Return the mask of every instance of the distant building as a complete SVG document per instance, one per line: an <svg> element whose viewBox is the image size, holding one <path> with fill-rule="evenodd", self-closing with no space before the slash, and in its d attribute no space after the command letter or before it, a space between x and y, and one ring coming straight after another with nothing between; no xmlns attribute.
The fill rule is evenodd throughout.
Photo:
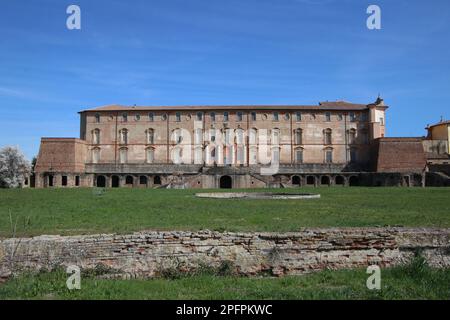
<svg viewBox="0 0 450 320"><path fill-rule="evenodd" d="M80 138L42 138L36 169L36 187L69 186L134 187L207 188L287 187L309 185L422 185L426 163L420 138L415 140L398 138L394 140L385 138L386 112L387 107L379 97L375 103L357 104L342 101L322 102L317 105L191 106L130 107L113 105L80 111ZM401 148L401 154L395 154L395 148Z"/></svg>

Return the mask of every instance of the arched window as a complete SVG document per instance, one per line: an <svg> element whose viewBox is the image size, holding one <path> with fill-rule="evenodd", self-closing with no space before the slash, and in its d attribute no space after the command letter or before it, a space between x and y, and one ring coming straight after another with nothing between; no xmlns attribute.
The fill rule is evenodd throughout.
<svg viewBox="0 0 450 320"><path fill-rule="evenodd" d="M280 130L277 128L276 128L272 130L272 145L279 145L280 141Z"/></svg>
<svg viewBox="0 0 450 320"><path fill-rule="evenodd" d="M302 129L299 128L295 130L294 135L294 143L297 145L301 145L302 143Z"/></svg>
<svg viewBox="0 0 450 320"><path fill-rule="evenodd" d="M278 147L274 147L273 149L272 147L271 153L272 157L271 158L271 162L276 164L279 163L280 159L280 148Z"/></svg>
<svg viewBox="0 0 450 320"><path fill-rule="evenodd" d="M195 129L195 142L193 143L198 144L202 144L203 142L203 130L201 129Z"/></svg>
<svg viewBox="0 0 450 320"><path fill-rule="evenodd" d="M120 143L123 144L127 144L128 142L128 130L126 129L121 129L119 132Z"/></svg>
<svg viewBox="0 0 450 320"><path fill-rule="evenodd" d="M228 112L224 112L223 117L224 119L223 120L224 122L228 122L229 120L229 113Z"/></svg>
<svg viewBox="0 0 450 320"><path fill-rule="evenodd" d="M249 160L250 164L255 164L259 163L257 161L257 147L253 146L249 148Z"/></svg>
<svg viewBox="0 0 450 320"><path fill-rule="evenodd" d="M215 114L216 113L212 112L210 114L210 120L211 122L215 122L216 119Z"/></svg>
<svg viewBox="0 0 450 320"><path fill-rule="evenodd" d="M239 122L243 121L243 113L239 111L238 113L237 111L237 121Z"/></svg>
<svg viewBox="0 0 450 320"><path fill-rule="evenodd" d="M119 161L122 165L123 164L127 163L128 157L128 152L127 148L122 148L120 149L119 150Z"/></svg>
<svg viewBox="0 0 450 320"><path fill-rule="evenodd" d="M203 162L203 151L201 147L196 147L194 151L194 163L197 164L202 164Z"/></svg>
<svg viewBox="0 0 450 320"><path fill-rule="evenodd" d="M178 164L180 164L182 161L182 149L181 147L177 147L173 149L172 154L172 159L173 163Z"/></svg>
<svg viewBox="0 0 450 320"><path fill-rule="evenodd" d="M149 163L154 163L154 149L152 148L147 148L146 151L146 162Z"/></svg>
<svg viewBox="0 0 450 320"><path fill-rule="evenodd" d="M249 137L249 142L250 144L255 145L257 144L257 129L253 128L251 130L250 128Z"/></svg>
<svg viewBox="0 0 450 320"><path fill-rule="evenodd" d="M209 132L209 139L211 143L214 143L216 140L216 129L210 129Z"/></svg>
<svg viewBox="0 0 450 320"><path fill-rule="evenodd" d="M99 163L100 159L100 148L96 148L92 149L92 163Z"/></svg>
<svg viewBox="0 0 450 320"><path fill-rule="evenodd" d="M122 120L123 122L127 122L128 117L127 113L123 113L122 116Z"/></svg>
<svg viewBox="0 0 450 320"><path fill-rule="evenodd" d="M216 148L214 147L213 146L210 150L210 162L213 163L216 161Z"/></svg>
<svg viewBox="0 0 450 320"><path fill-rule="evenodd" d="M225 132L225 144L227 144L227 145L231 144L233 139L232 140L233 130L229 129L226 129Z"/></svg>
<svg viewBox="0 0 450 320"><path fill-rule="evenodd" d="M236 129L236 143L240 145L244 144L244 130L242 129Z"/></svg>
<svg viewBox="0 0 450 320"><path fill-rule="evenodd" d="M356 130L352 128L348 130L348 143L351 144L355 144L356 142Z"/></svg>
<svg viewBox="0 0 450 320"><path fill-rule="evenodd" d="M98 129L94 129L92 133L92 143L95 144L100 144L100 130Z"/></svg>
<svg viewBox="0 0 450 320"><path fill-rule="evenodd" d="M237 149L237 160L238 164L244 164L245 162L245 156L244 147L242 146L238 146Z"/></svg>
<svg viewBox="0 0 450 320"><path fill-rule="evenodd" d="M333 144L332 143L332 130L328 128L324 130L324 144L329 145Z"/></svg>
<svg viewBox="0 0 450 320"><path fill-rule="evenodd" d="M154 129L151 129L151 128L147 130L147 143L150 144L154 144Z"/></svg>
<svg viewBox="0 0 450 320"><path fill-rule="evenodd" d="M172 138L173 140L176 144L180 144L183 140L182 134L182 130L177 128L178 129L173 130L172 134Z"/></svg>
<svg viewBox="0 0 450 320"><path fill-rule="evenodd" d="M303 149L301 148L297 148L295 151L295 163L303 163Z"/></svg>
<svg viewBox="0 0 450 320"><path fill-rule="evenodd" d="M95 121L96 123L100 123L100 114L96 113L98 114L95 114Z"/></svg>

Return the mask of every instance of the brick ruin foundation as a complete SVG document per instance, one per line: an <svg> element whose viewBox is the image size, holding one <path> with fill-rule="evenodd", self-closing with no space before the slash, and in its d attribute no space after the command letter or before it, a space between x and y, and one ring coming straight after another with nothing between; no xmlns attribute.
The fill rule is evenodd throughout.
<svg viewBox="0 0 450 320"><path fill-rule="evenodd" d="M0 277L5 278L23 271L51 270L56 267L76 265L83 270L104 267L110 270L112 275L124 277L155 277L167 270L175 268L187 272L195 269L202 265L217 267L227 261L236 273L244 275L268 274L277 276L302 274L325 269L344 269L362 267L373 264L385 267L407 263L419 250L430 265L436 267L450 267L450 229L396 228L331 228L329 229L305 229L297 232L281 233L237 233L205 231L192 232L186 231L149 231L123 235L111 234L76 236L41 236L29 238L4 239L0 241Z"/></svg>

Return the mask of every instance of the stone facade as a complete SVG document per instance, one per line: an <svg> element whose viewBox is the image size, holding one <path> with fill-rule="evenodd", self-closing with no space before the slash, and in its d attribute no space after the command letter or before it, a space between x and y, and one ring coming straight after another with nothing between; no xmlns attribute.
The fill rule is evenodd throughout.
<svg viewBox="0 0 450 320"><path fill-rule="evenodd" d="M109 268L112 275L132 277L153 277L173 268L186 272L197 269L200 265L218 266L226 262L230 263L236 273L247 275L267 274L272 275L296 275L326 269L343 269L368 266L374 264L384 267L405 263L419 250L432 267L450 267L450 229L388 228L333 228L331 229L305 229L297 232L283 233L223 233L207 231L190 232L184 231L151 231L122 235L112 234L81 236L40 236L32 238L6 239L0 241L0 277L8 277L12 274L28 270L50 270L59 266L76 265L83 269L91 269L100 266Z"/></svg>

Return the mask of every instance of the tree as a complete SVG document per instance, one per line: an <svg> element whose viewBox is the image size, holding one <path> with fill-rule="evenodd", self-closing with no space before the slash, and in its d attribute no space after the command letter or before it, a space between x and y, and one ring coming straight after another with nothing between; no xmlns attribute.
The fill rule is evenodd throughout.
<svg viewBox="0 0 450 320"><path fill-rule="evenodd" d="M31 166L29 162L25 158L21 151L16 147L7 146L0 149L0 187L5 188L14 188L22 186L24 182L27 177L31 172Z"/></svg>

